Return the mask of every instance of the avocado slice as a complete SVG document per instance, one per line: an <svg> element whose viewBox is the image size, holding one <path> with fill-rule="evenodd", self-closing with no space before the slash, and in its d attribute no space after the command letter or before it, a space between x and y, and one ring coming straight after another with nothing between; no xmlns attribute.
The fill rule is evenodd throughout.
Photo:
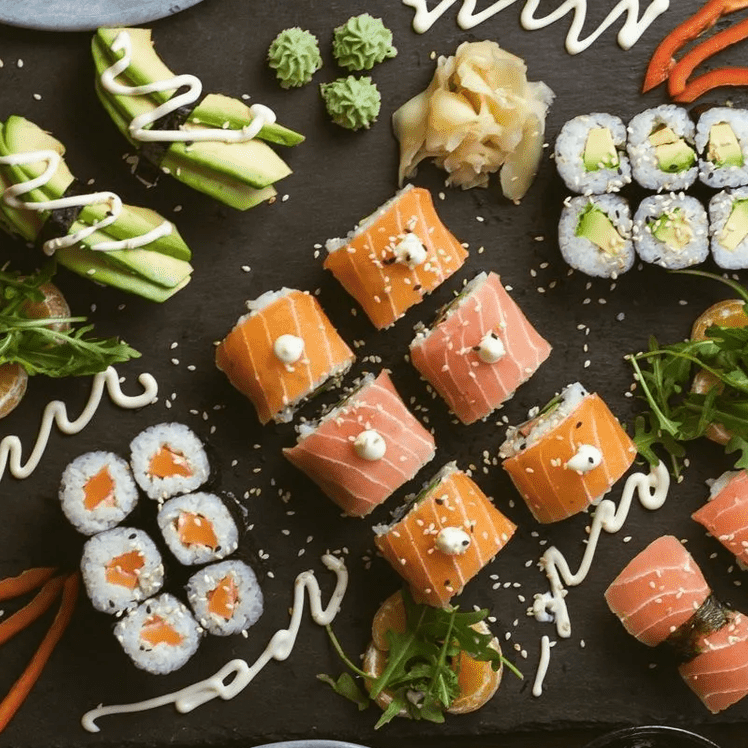
<svg viewBox="0 0 748 748"><path fill-rule="evenodd" d="M707 159L718 167L731 166L743 167L744 163L742 150L735 133L729 123L721 122L711 125L707 153Z"/></svg>
<svg viewBox="0 0 748 748"><path fill-rule="evenodd" d="M748 235L748 199L743 200L736 200L733 204L732 210L728 219L720 235L719 240L720 244L727 250L734 251Z"/></svg>
<svg viewBox="0 0 748 748"><path fill-rule="evenodd" d="M679 251L688 245L693 239L693 231L689 222L683 211L677 207L673 209L665 212L650 224L652 235L661 242L671 249Z"/></svg>
<svg viewBox="0 0 748 748"><path fill-rule="evenodd" d="M590 202L581 213L575 232L576 236L585 238L600 248L605 254L615 255L620 252L625 242L606 213Z"/></svg>
<svg viewBox="0 0 748 748"><path fill-rule="evenodd" d="M679 136L668 125L662 125L654 130L649 137L649 141L654 148L659 170L669 173L678 173L689 169L696 161L696 154L694 150L684 139Z"/></svg>
<svg viewBox="0 0 748 748"><path fill-rule="evenodd" d="M603 169L615 168L619 165L620 161L613 139L611 131L608 127L596 127L589 130L583 154L583 161L586 171L597 171Z"/></svg>

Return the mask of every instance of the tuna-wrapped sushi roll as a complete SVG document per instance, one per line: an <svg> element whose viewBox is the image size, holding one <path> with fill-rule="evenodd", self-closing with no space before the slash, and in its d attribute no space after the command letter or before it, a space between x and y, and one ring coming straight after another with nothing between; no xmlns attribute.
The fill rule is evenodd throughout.
<svg viewBox="0 0 748 748"><path fill-rule="evenodd" d="M216 349L216 365L236 388L251 400L262 424L270 421L287 422L292 419L297 406L330 380L339 379L350 367L356 357L334 328L313 295L297 290L284 288L277 292L267 292L255 300L247 302L249 313L239 319L236 325Z"/></svg>
<svg viewBox="0 0 748 748"><path fill-rule="evenodd" d="M91 535L114 527L127 517L137 504L138 492L129 467L125 461L113 453L98 451L81 455L68 465L63 473L59 490L59 496L63 512L74 527L80 532L86 535Z"/></svg>
<svg viewBox="0 0 748 748"><path fill-rule="evenodd" d="M585 195L617 192L631 181L631 169L626 150L626 126L620 118L606 113L594 113L577 116L565 123L556 139L554 159L559 174L570 191Z"/></svg>
<svg viewBox="0 0 748 748"><path fill-rule="evenodd" d="M669 194L646 197L641 203L634 217L633 238L636 252L643 261L670 269L681 269L705 261L709 255L709 229L706 211L698 199L682 195Z"/></svg>
<svg viewBox="0 0 748 748"><path fill-rule="evenodd" d="M326 245L328 253L324 265L363 308L374 325L379 329L390 327L412 306L422 301L423 297L434 290L462 266L468 253L443 224L436 213L430 193L426 190L408 185L343 239L330 239Z"/></svg>
<svg viewBox="0 0 748 748"><path fill-rule="evenodd" d="M713 196L709 204L710 231L712 256L717 265L727 270L748 268L748 186L731 190L726 190Z"/></svg>
<svg viewBox="0 0 748 748"><path fill-rule="evenodd" d="M375 527L375 544L394 569L409 583L415 601L438 607L445 607L450 599L462 591L466 583L491 561L510 539L517 527L497 509L467 474L457 468L455 463L450 463L443 468L420 494L413 499L404 516L389 525Z"/></svg>
<svg viewBox="0 0 748 748"><path fill-rule="evenodd" d="M134 528L119 527L95 535L86 542L82 553L81 568L83 581L94 608L104 613L117 614L136 605L159 591L163 585L164 569L161 556L155 544L145 532Z"/></svg>
<svg viewBox="0 0 748 748"><path fill-rule="evenodd" d="M202 631L186 606L171 594L163 594L143 602L121 619L115 627L114 634L126 653L137 667L153 674L166 674L181 668L192 656L198 648Z"/></svg>
<svg viewBox="0 0 748 748"><path fill-rule="evenodd" d="M699 178L704 184L715 188L738 187L748 185L748 114L746 110L727 107L713 107L702 114L697 124L695 143L700 154L699 165Z"/></svg>
<svg viewBox="0 0 748 748"><path fill-rule="evenodd" d="M445 400L452 411L463 423L469 424L486 417L514 394L517 388L531 377L551 353L551 345L540 336L502 286L499 275L481 273L472 280L449 306L441 312L434 326L418 333L410 346L411 362Z"/></svg>
<svg viewBox="0 0 748 748"><path fill-rule="evenodd" d="M517 427L510 427L500 450L504 468L536 519L542 523L556 522L576 514L602 498L630 467L637 454L636 447L598 394L589 394L579 382L568 386L540 415Z"/></svg>
<svg viewBox="0 0 748 748"><path fill-rule="evenodd" d="M567 198L560 218L558 234L561 253L565 261L572 267L590 276L615 278L629 270L633 265L635 257L634 245L631 238L632 224L629 206L626 200L616 195L599 195L587 197Z"/></svg>
<svg viewBox="0 0 748 748"><path fill-rule="evenodd" d="M375 379L373 375L366 376L343 402L321 418L316 425L302 424L299 428L299 438L296 446L284 449L284 454L288 460L305 473L349 516L363 517L386 500L395 490L412 478L435 454L434 438L409 411L395 389L387 371L382 371Z"/></svg>
<svg viewBox="0 0 748 748"><path fill-rule="evenodd" d="M744 470L739 471L729 471L716 480L712 486L710 499L703 507L692 514L692 518L705 527L710 534L734 554L739 560L748 566L748 473Z"/></svg>
<svg viewBox="0 0 748 748"><path fill-rule="evenodd" d="M695 126L684 108L673 105L663 105L637 114L629 123L627 148L631 164L633 177L643 188L660 191L676 191L687 189L696 181L699 172L694 141Z"/></svg>

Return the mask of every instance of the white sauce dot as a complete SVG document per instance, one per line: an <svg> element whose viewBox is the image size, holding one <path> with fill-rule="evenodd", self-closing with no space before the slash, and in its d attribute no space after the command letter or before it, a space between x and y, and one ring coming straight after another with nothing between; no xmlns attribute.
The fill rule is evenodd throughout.
<svg viewBox="0 0 748 748"><path fill-rule="evenodd" d="M568 460L565 466L567 468L581 474L589 472L600 465L602 461L602 455L599 449L591 445L585 444L581 444L577 449L576 453Z"/></svg>
<svg viewBox="0 0 748 748"><path fill-rule="evenodd" d="M505 347L500 337L495 332L488 332L481 340L476 349L477 354L481 361L490 364L496 363L504 357L506 353Z"/></svg>
<svg viewBox="0 0 748 748"><path fill-rule="evenodd" d="M354 450L360 458L370 461L376 461L382 459L386 452L386 443L381 434L374 430L363 430L356 438L353 443Z"/></svg>
<svg viewBox="0 0 748 748"><path fill-rule="evenodd" d="M394 246L394 254L398 263L405 264L409 269L413 269L425 262L427 255L427 251L423 244L415 233L409 232Z"/></svg>
<svg viewBox="0 0 748 748"><path fill-rule="evenodd" d="M435 548L446 555L460 555L466 552L471 543L471 538L465 531L457 527L445 527L438 534L435 541Z"/></svg>
<svg viewBox="0 0 748 748"><path fill-rule="evenodd" d="M301 357L304 351L304 341L299 337L289 334L285 334L280 336L275 340L273 348L275 354L278 359L284 363L288 364L292 364L298 361Z"/></svg>

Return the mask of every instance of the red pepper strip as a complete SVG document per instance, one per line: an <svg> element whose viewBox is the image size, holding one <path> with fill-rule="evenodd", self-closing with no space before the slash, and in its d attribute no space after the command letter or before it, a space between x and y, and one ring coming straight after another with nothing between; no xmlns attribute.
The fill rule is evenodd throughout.
<svg viewBox="0 0 748 748"><path fill-rule="evenodd" d="M670 95L674 98L680 95L685 89L688 77L698 65L718 52L743 40L748 36L748 18L738 23L700 43L680 60L673 69L670 75L668 86Z"/></svg>
<svg viewBox="0 0 748 748"><path fill-rule="evenodd" d="M695 78L685 86L681 93L674 97L675 101L682 103L689 103L695 100L712 89L724 86L748 86L748 68L724 68L717 70L711 71Z"/></svg>
<svg viewBox="0 0 748 748"><path fill-rule="evenodd" d="M27 570L15 577L0 580L0 601L12 599L38 588L54 575L57 569L49 567L35 568Z"/></svg>
<svg viewBox="0 0 748 748"><path fill-rule="evenodd" d="M648 67L642 89L643 94L654 88L665 81L676 63L674 56L683 46L711 27L723 16L748 7L748 0L709 0L699 11L683 22L665 37L654 52Z"/></svg>
<svg viewBox="0 0 748 748"><path fill-rule="evenodd" d="M65 580L62 575L49 580L29 603L0 623L0 646L6 642L33 622L47 611L52 604L59 596Z"/></svg>
<svg viewBox="0 0 748 748"><path fill-rule="evenodd" d="M66 578L64 585L60 607L55 618L43 640L23 673L11 688L7 695L0 704L0 732L3 731L27 697L71 620L77 598L79 585L79 576L77 572Z"/></svg>

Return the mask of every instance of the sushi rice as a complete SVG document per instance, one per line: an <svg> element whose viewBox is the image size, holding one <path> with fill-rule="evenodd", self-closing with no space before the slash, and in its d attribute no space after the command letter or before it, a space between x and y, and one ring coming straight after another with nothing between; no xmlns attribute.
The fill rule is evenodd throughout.
<svg viewBox="0 0 748 748"><path fill-rule="evenodd" d="M727 270L748 268L748 235L744 236L733 249L725 246L725 229L737 204L744 201L748 201L748 187L731 190L725 190L712 197L709 204L709 210L711 249L713 258L717 265Z"/></svg>
<svg viewBox="0 0 748 748"><path fill-rule="evenodd" d="M698 121L696 129L695 144L700 155L699 164L699 179L708 186L720 189L744 186L748 184L748 114L745 110L726 107L714 107L703 113ZM720 166L708 158L708 153L712 127L723 123L729 126L736 138L742 160L742 165L726 165Z"/></svg>

